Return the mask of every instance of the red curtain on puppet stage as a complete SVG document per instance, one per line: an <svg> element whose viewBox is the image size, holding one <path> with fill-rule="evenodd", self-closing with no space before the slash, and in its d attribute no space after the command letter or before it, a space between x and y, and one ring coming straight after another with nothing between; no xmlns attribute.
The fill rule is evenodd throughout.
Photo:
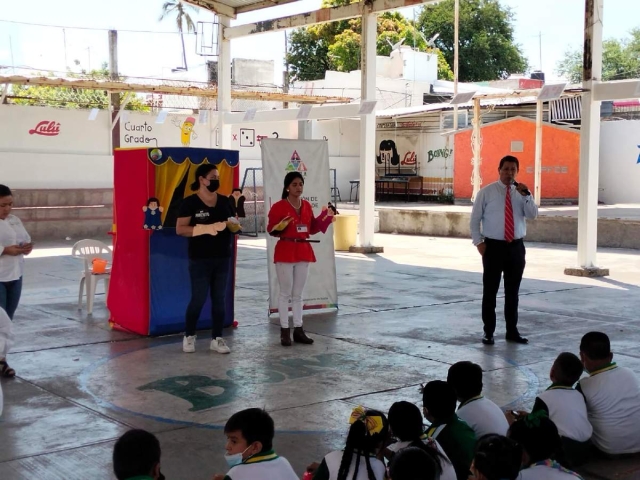
<svg viewBox="0 0 640 480"><path fill-rule="evenodd" d="M188 268L187 239L176 235L175 228L178 208L183 198L192 194L189 186L194 180L196 167L203 163L216 164L220 173L220 194L230 195L233 188L237 187L239 179L237 151L193 148L118 149L114 153L114 244L113 265L107 304L111 314L110 322L114 328L146 335L177 333L184 331L184 316L191 292ZM227 284L225 326L231 326L234 318L236 239L234 235L229 280ZM210 299L202 310L198 329L210 328L211 320Z"/></svg>

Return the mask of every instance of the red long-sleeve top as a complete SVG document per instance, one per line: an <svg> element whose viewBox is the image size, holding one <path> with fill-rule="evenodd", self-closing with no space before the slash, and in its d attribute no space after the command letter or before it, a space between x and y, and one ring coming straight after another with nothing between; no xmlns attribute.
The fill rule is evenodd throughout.
<svg viewBox="0 0 640 480"><path fill-rule="evenodd" d="M296 211L286 198L275 203L271 208L268 215L268 221L267 232L271 232L274 226L289 215L292 219L279 236L279 240L275 246L274 263L316 262L316 260L313 249L310 243L288 241L282 239L306 239L320 231L318 224L314 216L311 204L307 200L302 200L300 214L299 216ZM303 230L306 225L306 232L299 230Z"/></svg>

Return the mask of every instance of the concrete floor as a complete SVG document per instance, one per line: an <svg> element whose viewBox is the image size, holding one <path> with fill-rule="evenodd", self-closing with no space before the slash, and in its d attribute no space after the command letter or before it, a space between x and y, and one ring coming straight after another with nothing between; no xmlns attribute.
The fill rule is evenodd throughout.
<svg viewBox="0 0 640 480"><path fill-rule="evenodd" d="M19 374L15 380L2 380L6 409L0 421L0 478L6 480L34 478L59 479L112 479L110 458L114 440L131 426L156 432L163 448L162 469L168 479L206 479L225 471L223 424L234 411L249 407L267 407L277 424L275 447L302 475L305 465L342 446L350 410L359 404L386 411L395 400L420 401L419 384L444 377L450 364L463 359L478 362L485 371L485 393L504 408L529 408L536 394L548 385L548 370L559 351L577 352L580 338L588 330L602 330L611 336L617 362L640 372L640 251L600 250L599 265L610 268L612 277L597 279L565 277L562 270L576 262L575 247L528 244L528 263L521 291L520 331L532 340L529 346L506 344L502 337L504 325L500 323L495 347L480 344L481 262L469 240L460 239L377 235L375 240L386 248L382 256L337 253L340 312L336 315L308 316L304 324L317 342L312 346L279 347L279 328L266 319L268 293L264 239L242 239L239 255L236 310L240 328L225 333L234 352L226 357L208 351L207 334L202 334L195 355L182 354L180 336L149 339L109 330L103 294L91 319L76 310L79 264L68 256L71 245L40 245L27 261L23 297L15 322L17 342L9 361ZM627 468L627 474L615 478L639 478Z"/></svg>

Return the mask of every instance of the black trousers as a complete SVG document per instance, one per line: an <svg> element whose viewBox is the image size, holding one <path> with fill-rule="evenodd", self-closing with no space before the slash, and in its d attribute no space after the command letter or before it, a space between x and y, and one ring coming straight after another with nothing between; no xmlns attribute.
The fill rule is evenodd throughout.
<svg viewBox="0 0 640 480"><path fill-rule="evenodd" d="M212 338L222 337L224 320L226 313L225 297L229 268L229 258L225 257L220 258L194 259L189 259L189 269L191 284L191 298L186 311L186 336L192 336L196 334L197 325L200 315L208 296L211 297Z"/></svg>
<svg viewBox="0 0 640 480"><path fill-rule="evenodd" d="M517 324L518 316L519 290L526 262L525 258L526 252L522 239L516 240L509 243L499 240L485 239L486 250L482 258L483 266L483 288L482 315L485 335L493 336L496 326L496 297L499 290L501 278L504 274L504 281L505 303L504 314L506 322L506 335L513 335L518 334Z"/></svg>

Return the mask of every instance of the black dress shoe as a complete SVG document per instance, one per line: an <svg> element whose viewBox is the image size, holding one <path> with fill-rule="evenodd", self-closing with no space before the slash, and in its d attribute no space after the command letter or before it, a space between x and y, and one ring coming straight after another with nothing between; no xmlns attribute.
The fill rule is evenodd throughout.
<svg viewBox="0 0 640 480"><path fill-rule="evenodd" d="M512 342L522 344L528 344L528 339L524 337L523 337L519 334L514 334L512 335L506 335L505 339L510 342Z"/></svg>
<svg viewBox="0 0 640 480"><path fill-rule="evenodd" d="M494 345L494 340L493 336L485 335L482 340L482 343L486 345Z"/></svg>

